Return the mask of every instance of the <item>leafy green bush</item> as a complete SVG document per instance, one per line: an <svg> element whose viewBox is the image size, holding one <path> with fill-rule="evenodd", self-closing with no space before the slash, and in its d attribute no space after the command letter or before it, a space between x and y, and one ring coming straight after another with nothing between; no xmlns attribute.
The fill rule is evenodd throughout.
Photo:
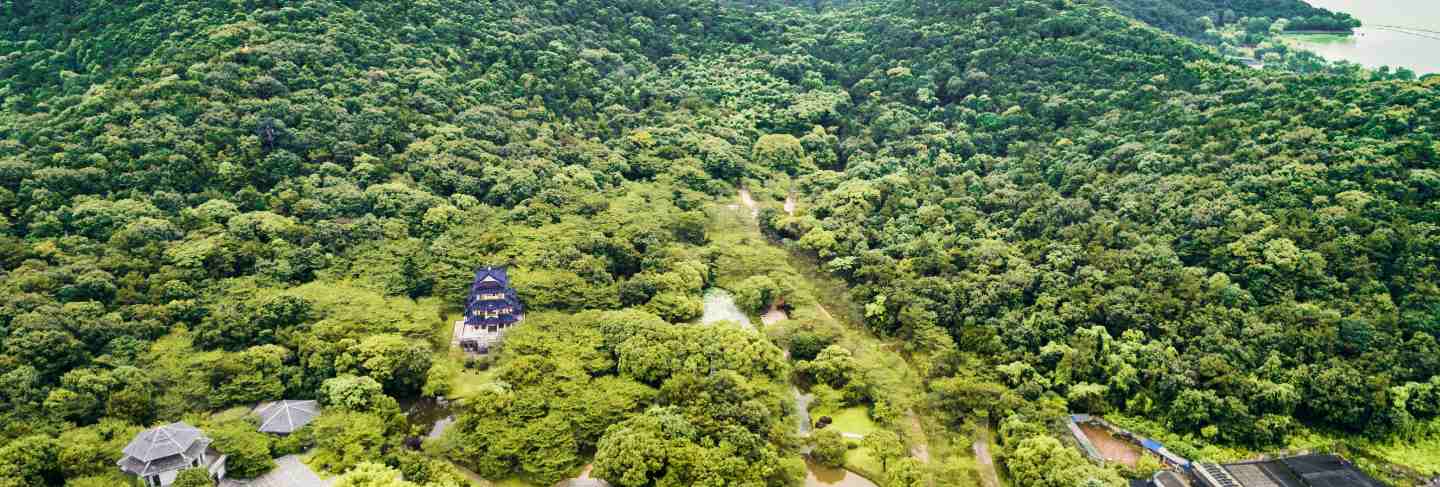
<svg viewBox="0 0 1440 487"><path fill-rule="evenodd" d="M820 464L832 467L843 467L845 453L847 449L847 442L839 432L831 429L822 429L815 432L812 436L814 447L811 453L811 457Z"/></svg>

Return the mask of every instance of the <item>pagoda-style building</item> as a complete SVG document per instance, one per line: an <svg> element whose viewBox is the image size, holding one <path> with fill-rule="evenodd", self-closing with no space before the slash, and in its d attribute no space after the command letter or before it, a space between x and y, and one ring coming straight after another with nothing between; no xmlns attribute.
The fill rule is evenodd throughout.
<svg viewBox="0 0 1440 487"><path fill-rule="evenodd" d="M503 267L480 267L475 272L475 277L466 304L464 318L455 324L455 342L464 350L471 353L488 353L490 347L501 339L505 330L523 318L523 306L514 290L510 285L507 269Z"/></svg>
<svg viewBox="0 0 1440 487"><path fill-rule="evenodd" d="M181 470L192 468L205 468L212 480L218 482L226 476L226 456L219 454L211 445L212 441L200 430L182 422L177 422L146 430L138 434L123 450L123 457L116 463L123 472L138 477L146 487L166 487L173 483Z"/></svg>

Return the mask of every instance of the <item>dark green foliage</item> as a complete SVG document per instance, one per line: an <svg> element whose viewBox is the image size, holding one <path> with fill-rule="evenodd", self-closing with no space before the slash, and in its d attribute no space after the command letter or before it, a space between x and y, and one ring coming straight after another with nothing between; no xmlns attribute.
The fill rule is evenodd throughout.
<svg viewBox="0 0 1440 487"><path fill-rule="evenodd" d="M831 429L822 429L815 432L812 436L814 447L810 455L812 459L821 464L832 467L841 467L844 463L844 456L848 448L847 442L838 431Z"/></svg>
<svg viewBox="0 0 1440 487"><path fill-rule="evenodd" d="M844 173L817 173L802 179L801 187L817 193L808 216L767 220L773 231L814 252L853 284L874 329L918 341L936 327L948 331L960 348L1031 369L992 379L1033 400L1055 393L1075 408L1168 417L1175 428L1227 442L1276 445L1296 421L1384 437L1435 417L1394 401L1394 388L1429 381L1437 371L1414 353L1434 338L1422 325L1440 294L1422 283L1434 278L1433 253L1435 202L1415 187L1435 162L1434 85L1249 71L1212 62L1180 41L1116 24L1106 15L1080 6L1016 8L1005 2L973 2L914 12L911 32L932 32L907 45L944 40L944 50L895 50L873 33L847 51L813 50L836 66L863 66L878 59L902 67L854 71L869 97L857 100L857 113L876 115L847 126L849 152ZM1046 32L1014 27L1039 14L1080 16L1096 27L1066 39L1059 50ZM1003 49L990 49L989 30L954 25L949 18L977 14L1007 26ZM918 107L931 107L925 122L946 130L928 132L896 126ZM904 84L911 78L942 79L945 90ZM868 25L861 10L831 25ZM1143 74L1112 63L1145 62ZM1047 59L1048 69L1034 70L1026 60ZM930 89L938 101L922 101L921 88Z"/></svg>
<svg viewBox="0 0 1440 487"><path fill-rule="evenodd" d="M832 343L831 339L810 331L806 330L797 332L790 337L790 345L791 359L799 361L807 361L815 359L823 349L827 347Z"/></svg>
<svg viewBox="0 0 1440 487"><path fill-rule="evenodd" d="M641 487L651 485L703 485L737 480L752 485L788 486L803 477L803 471L794 471L781 464L774 451L757 445L758 438L752 438L743 431L730 430L707 434L693 419L670 408L655 408L612 427L597 447L594 474L622 487ZM705 441L712 434L716 436L714 441Z"/></svg>
<svg viewBox="0 0 1440 487"><path fill-rule="evenodd" d="M191 468L180 471L175 480L171 485L173 487L211 487L215 485L214 481L211 479L207 470L203 468Z"/></svg>
<svg viewBox="0 0 1440 487"><path fill-rule="evenodd" d="M691 455L757 467L713 472L703 478L748 479L783 486L782 477L765 477L782 463L773 441L784 418L779 381L786 373L781 352L758 336L730 327L675 327L643 313L589 312L571 316L545 314L526 317L526 326L509 332L496 374L508 387L495 386L476 395L441 443L449 456L484 476L497 477L516 471L540 483L552 483L580 464L582 452L597 448L596 475L626 485L644 485L667 474L636 464L633 455L675 456L677 477L702 482L700 467L709 463ZM682 429L656 431L656 421ZM638 443L652 443L648 451L637 451ZM721 442L730 447L706 447ZM661 407L641 415L647 407Z"/></svg>
<svg viewBox="0 0 1440 487"><path fill-rule="evenodd" d="M62 447L55 439L42 435L34 435L19 438L8 442L0 449L0 479L18 481L18 485L57 485L63 477L58 459Z"/></svg>
<svg viewBox="0 0 1440 487"><path fill-rule="evenodd" d="M275 467L271 453L272 436L256 431L255 425L244 421L233 421L205 431L214 441L217 449L222 448L227 458L226 464L227 476L243 479L253 478L263 474Z"/></svg>
<svg viewBox="0 0 1440 487"><path fill-rule="evenodd" d="M874 333L900 338L905 356L926 365L931 403L956 422L981 415L996 419L1037 404L1156 418L1179 433L1219 443L1279 445L1306 427L1407 441L1440 416L1440 319L1436 80L1327 64L1287 52L1287 71L1241 69L1205 48L1088 2L1015 0L823 2L583 0L557 3L510 0L215 2L198 0L113 2L17 0L0 4L0 444L37 446L4 450L0 484L109 483L119 430L261 400L317 397L335 412L314 425L320 467L337 470L380 460L422 477L434 467L396 457L407 428L395 398L449 390L437 321L462 300L474 266L507 263L531 314L496 362L498 386L472 394L443 453L485 475L554 481L598 450L597 470L621 485L643 485L672 473L677 482L781 485L795 480L794 444L781 420L788 368L769 340L735 330L671 326L695 317L705 287L729 288L750 313L811 299L742 242L710 230L715 203L742 186L798 194L800 213L760 212L764 233L813 256L848 283ZM1284 16L1288 29L1344 29L1354 22L1292 1L1113 1L1109 4L1175 32L1197 34L1205 20L1263 37ZM803 327L778 338L832 403L880 405L872 379L836 348L835 334ZM1033 434L1010 434L1022 484L1110 481ZM644 453L675 460L675 471L656 471L626 450L630 444L668 446ZM898 461L894 481L909 483L911 467Z"/></svg>
<svg viewBox="0 0 1440 487"><path fill-rule="evenodd" d="M1274 20L1282 18L1289 19L1289 30L1311 30L1348 31L1360 23L1347 14L1314 7L1301 0L1102 0L1107 4L1124 13L1171 32L1188 36L1198 36L1206 31L1201 18L1207 18L1212 25L1228 24L1247 17L1263 24L1259 31L1267 30Z"/></svg>

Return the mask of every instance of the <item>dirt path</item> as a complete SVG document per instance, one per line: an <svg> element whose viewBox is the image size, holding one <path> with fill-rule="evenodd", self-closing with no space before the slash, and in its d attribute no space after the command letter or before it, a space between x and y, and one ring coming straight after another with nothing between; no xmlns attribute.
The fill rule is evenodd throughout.
<svg viewBox="0 0 1440 487"><path fill-rule="evenodd" d="M758 210L756 202L753 199L749 190L743 188L738 191L740 200L743 205L750 210L752 218L758 218Z"/></svg>
<svg viewBox="0 0 1440 487"><path fill-rule="evenodd" d="M810 414L808 410L814 399L813 394L804 394L796 387L792 385L792 393L796 399L797 417L797 431L800 436L809 436L812 429L811 422L812 422Z"/></svg>
<svg viewBox="0 0 1440 487"><path fill-rule="evenodd" d="M817 302L815 305L821 314L828 320L835 321L835 318L828 311L823 305Z"/></svg>
<svg viewBox="0 0 1440 487"><path fill-rule="evenodd" d="M787 313L778 305L774 305L761 316L762 323L765 325L769 325L788 319Z"/></svg>
<svg viewBox="0 0 1440 487"><path fill-rule="evenodd" d="M923 462L930 463L930 455L928 449L928 440L923 428L922 424L918 416L912 409L906 411L908 424L914 443L911 449L911 455Z"/></svg>
<svg viewBox="0 0 1440 487"><path fill-rule="evenodd" d="M822 319L857 329L860 336L857 340L866 343L874 340L873 349L868 345L863 348L877 354L892 355L899 358L894 366L906 368L910 373L908 380L918 380L913 370L894 349L894 344L887 344L868 334L863 327L863 323L850 323L840 320L831 313L824 304L817 302L813 304ZM929 438L923 427L924 423L914 409L906 409L907 418L902 426L911 444L910 455L922 462L928 463L931 458ZM728 208L739 211L749 209L751 217L758 222L758 205L749 189L740 188L737 192L738 204L728 204ZM789 215L794 216L798 209L798 198L792 193L785 198L783 209ZM990 464L991 460L987 450L984 455L991 481L983 487L1001 487ZM783 311L774 307L761 320L767 324L784 316ZM794 390L799 408L805 408L813 398L801 397L798 390ZM861 441L864 435L842 431L841 436L852 441ZM807 485L851 485L832 482L807 483ZM801 413L799 420L809 419L807 415ZM800 434L806 433L806 428L801 425ZM861 479L858 475L850 474L849 477ZM916 390L923 390L923 386L916 385Z"/></svg>
<svg viewBox="0 0 1440 487"><path fill-rule="evenodd" d="M995 469L994 461L989 449L990 439L990 433L987 426L982 425L976 430L973 448L977 462L977 467L979 471L983 487L1000 487L999 479Z"/></svg>

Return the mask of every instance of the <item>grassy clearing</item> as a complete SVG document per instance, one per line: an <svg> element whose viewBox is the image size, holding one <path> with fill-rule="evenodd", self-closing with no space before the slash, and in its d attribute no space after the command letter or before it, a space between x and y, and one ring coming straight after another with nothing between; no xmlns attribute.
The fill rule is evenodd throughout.
<svg viewBox="0 0 1440 487"><path fill-rule="evenodd" d="M869 449L862 447L848 450L845 455L845 461L844 468L862 476L868 479L874 480L878 483L885 478L881 464L878 459L873 456Z"/></svg>
<svg viewBox="0 0 1440 487"><path fill-rule="evenodd" d="M932 462L959 462L963 470L973 473L968 483L962 479L948 479L960 485L978 485L980 473L971 448L971 429L951 429L922 401L927 392L923 374L902 352L903 344L875 336L864 325L862 308L850 299L849 286L843 281L824 272L815 258L764 239L747 209L730 210L722 208L714 212L710 237L717 242L743 243L744 249L730 251L717 260L717 282L736 281L757 273L793 277L804 297L786 300L794 308L789 320L778 323L768 332L781 332L780 328L801 323L818 323L838 332L837 343L850 350L862 367L867 382L874 386L877 395L900 413L893 424L879 425L869 418L866 407L854 407L833 411L814 411L812 417L830 415L834 421L831 427L843 432L866 434L882 428L897 430L912 448L917 443L925 443ZM879 464L864 448L847 451L845 468L868 478L882 480L884 476ZM751 184L752 194L762 207L780 209L791 185L772 181L762 186ZM912 409L918 417L920 428L916 427L905 414ZM805 203L802 197L796 204L802 209Z"/></svg>
<svg viewBox="0 0 1440 487"><path fill-rule="evenodd" d="M463 370L455 376L451 383L452 388L447 398L453 400L471 396L478 392L484 387L495 383L494 375L494 368L485 371Z"/></svg>
<svg viewBox="0 0 1440 487"><path fill-rule="evenodd" d="M1362 445L1366 450L1386 461L1412 468L1422 475L1427 477L1440 476L1440 436L1427 439L1409 442L1397 442L1386 444L1370 444Z"/></svg>
<svg viewBox="0 0 1440 487"><path fill-rule="evenodd" d="M479 371L466 368L465 363L467 358L466 354L450 344L454 321L460 320L462 315L458 310L443 314L434 327L432 340L438 344L432 356L433 363L440 371L432 371L431 380L441 380L448 384L442 394L449 399L454 400L472 395L482 387L493 382L493 374L489 371Z"/></svg>
<svg viewBox="0 0 1440 487"><path fill-rule="evenodd" d="M860 406L855 406L824 414L831 417L833 422L826 428L836 430L845 433L850 433L862 435L866 435L877 430L878 426L869 418L867 408Z"/></svg>

